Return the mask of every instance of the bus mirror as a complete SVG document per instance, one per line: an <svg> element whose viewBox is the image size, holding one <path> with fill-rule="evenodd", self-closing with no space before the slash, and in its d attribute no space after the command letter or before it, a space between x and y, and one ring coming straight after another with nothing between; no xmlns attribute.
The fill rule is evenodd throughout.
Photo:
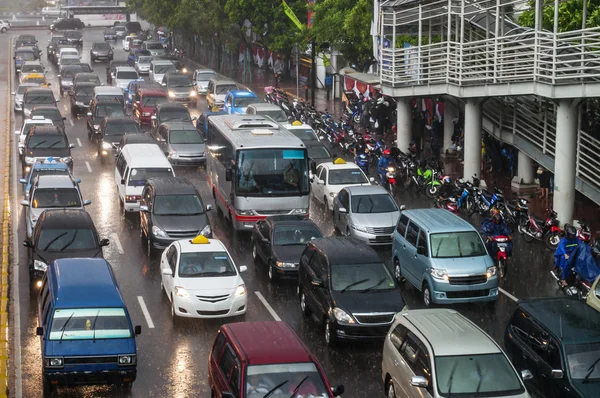
<svg viewBox="0 0 600 398"><path fill-rule="evenodd" d="M229 169L226 169L225 176L226 181L232 181L233 179L233 170L231 168L227 168Z"/></svg>

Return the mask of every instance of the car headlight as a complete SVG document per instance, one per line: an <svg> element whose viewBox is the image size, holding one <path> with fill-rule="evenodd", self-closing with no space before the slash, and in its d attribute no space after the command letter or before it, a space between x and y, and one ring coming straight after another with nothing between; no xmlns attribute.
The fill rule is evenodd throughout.
<svg viewBox="0 0 600 398"><path fill-rule="evenodd" d="M194 91L191 91L189 95L192 97L194 97L198 94Z"/></svg>
<svg viewBox="0 0 600 398"><path fill-rule="evenodd" d="M94 129L97 130L99 129L99 125L94 125Z"/></svg>
<svg viewBox="0 0 600 398"><path fill-rule="evenodd" d="M35 158L33 157L25 157L25 163L28 164L33 164L35 160Z"/></svg>
<svg viewBox="0 0 600 398"><path fill-rule="evenodd" d="M175 93L173 91L169 91L168 93L169 97L173 98L174 96L175 98Z"/></svg>
<svg viewBox="0 0 600 398"><path fill-rule="evenodd" d="M353 318L347 313L343 310L339 308L335 307L334 309L333 307L333 314L336 320L341 323L351 324L355 324L355 322Z"/></svg>
<svg viewBox="0 0 600 398"><path fill-rule="evenodd" d="M182 72L185 73L189 72L188 71L187 68L182 68Z"/></svg>
<svg viewBox="0 0 600 398"><path fill-rule="evenodd" d="M236 289L235 296L238 297L246 294L247 291L246 290L245 284L240 284Z"/></svg>
<svg viewBox="0 0 600 398"><path fill-rule="evenodd" d="M163 230L156 226L153 226L152 228L152 232L155 236L160 237L167 237L167 235Z"/></svg>
<svg viewBox="0 0 600 398"><path fill-rule="evenodd" d="M491 266L487 268L486 273L487 278L490 278L496 275L497 270L496 266Z"/></svg>
<svg viewBox="0 0 600 398"><path fill-rule="evenodd" d="M330 191L329 196L333 198L334 196L335 198L336 193L335 192L331 192Z"/></svg>
<svg viewBox="0 0 600 398"><path fill-rule="evenodd" d="M276 266L280 268L292 268L296 267L296 264L288 262L286 262L276 261Z"/></svg>
<svg viewBox="0 0 600 398"><path fill-rule="evenodd" d="M448 275L446 270L444 269L431 268L430 271L430 275L431 273L432 277L437 279L448 280Z"/></svg>
<svg viewBox="0 0 600 398"><path fill-rule="evenodd" d="M34 260L34 269L38 271L43 271L44 273L47 269L47 264L42 261L38 260Z"/></svg>
<svg viewBox="0 0 600 398"><path fill-rule="evenodd" d="M84 103L81 101L77 101L76 100L75 105L80 106L84 106Z"/></svg>
<svg viewBox="0 0 600 398"><path fill-rule="evenodd" d="M149 112L144 112L143 111L142 116L146 117L151 116L151 113Z"/></svg>
<svg viewBox="0 0 600 398"><path fill-rule="evenodd" d="M390 172L394 172L395 170L395 168L391 166L387 168L387 171Z"/></svg>
<svg viewBox="0 0 600 398"><path fill-rule="evenodd" d="M249 216L254 214L253 210L236 210L236 214L242 216Z"/></svg>
<svg viewBox="0 0 600 398"><path fill-rule="evenodd" d="M112 145L111 144L107 142L103 142L102 144L102 148L105 149L111 149L112 147Z"/></svg>
<svg viewBox="0 0 600 398"><path fill-rule="evenodd" d="M119 355L118 359L119 365L132 365L136 363L136 355Z"/></svg>
<svg viewBox="0 0 600 398"><path fill-rule="evenodd" d="M175 150L171 150L169 153L169 157L177 157L177 152Z"/></svg>
<svg viewBox="0 0 600 398"><path fill-rule="evenodd" d="M66 157L64 157L60 159L62 163L71 163L72 161L72 157L70 156Z"/></svg>
<svg viewBox="0 0 600 398"><path fill-rule="evenodd" d="M207 225L201 230L200 235L202 235L206 237L209 237L212 233L212 231L210 225Z"/></svg>
<svg viewBox="0 0 600 398"><path fill-rule="evenodd" d="M112 50L108 52L108 55L113 55L113 51Z"/></svg>
<svg viewBox="0 0 600 398"><path fill-rule="evenodd" d="M182 287L178 286L175 286L174 291L177 296L180 297L186 298L189 297L189 293Z"/></svg>
<svg viewBox="0 0 600 398"><path fill-rule="evenodd" d="M303 215L308 213L308 209L294 209L289 213L292 215Z"/></svg>
<svg viewBox="0 0 600 398"><path fill-rule="evenodd" d="M367 232L367 228L366 227L357 225L351 224L351 228L357 231L365 233Z"/></svg>
<svg viewBox="0 0 600 398"><path fill-rule="evenodd" d="M62 367L64 363L63 358L61 357L56 357L52 358L45 358L45 366L48 367Z"/></svg>

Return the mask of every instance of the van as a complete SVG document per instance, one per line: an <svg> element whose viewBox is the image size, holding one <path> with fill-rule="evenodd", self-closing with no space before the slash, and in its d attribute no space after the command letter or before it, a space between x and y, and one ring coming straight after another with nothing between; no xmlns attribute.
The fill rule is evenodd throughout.
<svg viewBox="0 0 600 398"><path fill-rule="evenodd" d="M177 68L171 60L156 59L151 61L150 65L149 74L149 80L157 83L162 85L163 79L165 74L169 72L176 72Z"/></svg>
<svg viewBox="0 0 600 398"><path fill-rule="evenodd" d="M80 59L81 58L79 53L77 49L72 47L64 47L59 50L59 54L57 63L60 67L62 57L68 55L76 56Z"/></svg>
<svg viewBox="0 0 600 398"><path fill-rule="evenodd" d="M199 95L207 95L208 84L211 79L217 78L216 72L210 69L198 69L193 72L192 80L198 94Z"/></svg>
<svg viewBox="0 0 600 398"><path fill-rule="evenodd" d="M220 326L208 360L209 384L212 396L226 398L255 396L259 397L268 396L274 397L307 396L335 398L344 392L343 386L330 387L321 365L290 326L285 322L237 322Z"/></svg>
<svg viewBox="0 0 600 398"><path fill-rule="evenodd" d="M125 146L118 155L116 160L115 175L115 180L120 200L123 204L124 214L131 212L139 212L141 194L148 178L157 177L174 177L175 175L171 165L159 146L152 144L136 144Z"/></svg>
<svg viewBox="0 0 600 398"><path fill-rule="evenodd" d="M495 266L478 231L466 221L444 209L416 209L401 211L394 233L394 239L392 245L392 262L395 276L399 282L406 280L422 292L424 305L461 303L481 301L495 303L498 298L498 286L499 280Z"/></svg>
<svg viewBox="0 0 600 398"><path fill-rule="evenodd" d="M40 337L43 366L42 380L44 397L51 396L56 387L63 386L105 384L117 384L127 391L131 389L137 375L137 354L135 337L141 333L141 325L133 327L129 313L118 286L110 264L102 258L63 258L55 261L48 265L38 297L38 326L35 334Z"/></svg>
<svg viewBox="0 0 600 398"><path fill-rule="evenodd" d="M125 98L123 90L121 88L112 86L96 86L94 89L93 99L106 99L104 98L112 99L116 99L125 105Z"/></svg>
<svg viewBox="0 0 600 398"><path fill-rule="evenodd" d="M207 103L209 111L214 107L223 108L226 95L230 90L238 90L238 86L235 82L231 80L227 80L211 79L208 84L207 93Z"/></svg>

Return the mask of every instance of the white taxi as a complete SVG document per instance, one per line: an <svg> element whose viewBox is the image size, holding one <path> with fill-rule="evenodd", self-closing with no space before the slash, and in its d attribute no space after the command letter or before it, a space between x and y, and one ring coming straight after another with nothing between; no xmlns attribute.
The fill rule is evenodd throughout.
<svg viewBox="0 0 600 398"><path fill-rule="evenodd" d="M348 163L341 158L337 158L335 161L331 162L322 163L318 165L314 174L311 179L311 193L317 201L327 205L329 210L333 210L333 200L339 191L345 187L352 186L370 185L374 181L373 177L369 178L365 174L355 163Z"/></svg>
<svg viewBox="0 0 600 398"><path fill-rule="evenodd" d="M25 141L27 135L32 127L36 125L53 125L53 121L51 119L47 119L41 115L37 115L30 119L25 119L22 126L20 130L16 130L14 134L19 134L18 147L19 155L23 156Z"/></svg>
<svg viewBox="0 0 600 398"><path fill-rule="evenodd" d="M193 239L175 241L165 249L161 257L161 286L171 303L171 313L174 322L180 317L195 318L218 318L238 316L245 314L247 309L247 293L245 285L240 273L247 270L247 266L241 266L238 270L224 245L218 239L209 239L200 235Z"/></svg>

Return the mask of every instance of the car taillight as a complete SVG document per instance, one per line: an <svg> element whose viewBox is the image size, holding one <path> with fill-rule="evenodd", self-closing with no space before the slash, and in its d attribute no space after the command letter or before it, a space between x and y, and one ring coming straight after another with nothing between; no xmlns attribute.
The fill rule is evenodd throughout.
<svg viewBox="0 0 600 398"><path fill-rule="evenodd" d="M140 200L141 198L141 196L132 195L128 195L127 197L126 195L126 201L129 202L136 202Z"/></svg>

